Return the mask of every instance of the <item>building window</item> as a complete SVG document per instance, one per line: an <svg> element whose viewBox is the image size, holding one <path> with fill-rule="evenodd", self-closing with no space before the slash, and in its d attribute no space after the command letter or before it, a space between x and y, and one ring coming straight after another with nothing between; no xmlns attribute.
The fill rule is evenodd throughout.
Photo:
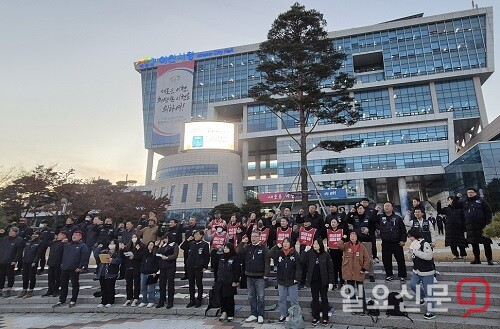
<svg viewBox="0 0 500 329"><path fill-rule="evenodd" d="M270 111L267 106L263 105L254 105L252 106L248 106L247 111L247 132L255 132L262 131L277 130L277 117L274 113Z"/></svg>
<svg viewBox="0 0 500 329"><path fill-rule="evenodd" d="M218 197L218 183L213 183L212 186L212 201L215 202L217 201Z"/></svg>
<svg viewBox="0 0 500 329"><path fill-rule="evenodd" d="M183 187L181 199L181 203L186 203L187 199L188 188L188 184L184 184Z"/></svg>
<svg viewBox="0 0 500 329"><path fill-rule="evenodd" d="M170 202L172 202L173 204L174 199L175 189L175 185L173 185L172 187L171 185L170 197L169 195Z"/></svg>
<svg viewBox="0 0 500 329"><path fill-rule="evenodd" d="M196 202L201 202L202 200L203 183L198 183L197 188L196 198Z"/></svg>
<svg viewBox="0 0 500 329"><path fill-rule="evenodd" d="M429 85L415 85L417 86L401 87L394 88L394 97L396 116L402 116L417 115L433 113L432 103L430 89Z"/></svg>
<svg viewBox="0 0 500 329"><path fill-rule="evenodd" d="M218 164L199 164L197 165L191 165L179 166L161 169L157 171L156 176L157 179L165 179L179 177L187 176L204 175L218 175Z"/></svg>
<svg viewBox="0 0 500 329"><path fill-rule="evenodd" d="M469 79L465 80L460 80L438 83L435 84L437 100L438 102L439 112L453 112L454 119L458 119L472 117L478 117L480 116L473 80Z"/></svg>
<svg viewBox="0 0 500 329"><path fill-rule="evenodd" d="M233 202L233 185L232 183L228 183L228 202Z"/></svg>
<svg viewBox="0 0 500 329"><path fill-rule="evenodd" d="M382 90L373 91L365 92L359 92L354 94L355 101L360 107L360 112L361 116L360 120L369 120L387 118L391 118L391 111L390 106L389 95L388 90Z"/></svg>

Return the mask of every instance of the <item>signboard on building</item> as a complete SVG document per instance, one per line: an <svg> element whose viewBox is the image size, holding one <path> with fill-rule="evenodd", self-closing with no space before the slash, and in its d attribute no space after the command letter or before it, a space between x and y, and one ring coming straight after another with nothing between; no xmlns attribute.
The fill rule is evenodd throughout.
<svg viewBox="0 0 500 329"><path fill-rule="evenodd" d="M158 66L157 72L155 108L154 114L152 144L173 144L180 143L180 136L183 123L191 121L192 95L194 61L189 61L175 64Z"/></svg>
<svg viewBox="0 0 500 329"><path fill-rule="evenodd" d="M284 202L299 201L302 199L301 193L299 192L288 193L284 192L276 192L274 193L259 193L258 198L263 203L278 203L283 200ZM324 190L318 190L318 193L322 200L343 199L347 197L347 193L346 189L328 189ZM309 200L319 200L316 194L313 190L308 193Z"/></svg>
<svg viewBox="0 0 500 329"><path fill-rule="evenodd" d="M235 150L235 123L217 122L204 122L189 122L185 124L183 143L183 150L204 149L220 149Z"/></svg>

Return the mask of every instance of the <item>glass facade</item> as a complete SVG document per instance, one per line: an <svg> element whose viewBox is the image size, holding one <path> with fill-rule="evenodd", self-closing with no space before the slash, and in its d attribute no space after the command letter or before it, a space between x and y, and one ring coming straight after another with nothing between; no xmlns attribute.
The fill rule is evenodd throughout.
<svg viewBox="0 0 500 329"><path fill-rule="evenodd" d="M203 187L203 183L198 183L197 186L196 198L196 202L200 202L202 201Z"/></svg>
<svg viewBox="0 0 500 329"><path fill-rule="evenodd" d="M276 115L267 108L269 107L262 105L251 105L247 107L247 132L255 132L262 131L277 130L277 121L278 119Z"/></svg>
<svg viewBox="0 0 500 329"><path fill-rule="evenodd" d="M420 115L424 114L428 114L433 112L432 102L430 89L429 85L425 84L426 85L420 85L405 87L397 87L393 89L394 93L394 97L396 116Z"/></svg>
<svg viewBox="0 0 500 329"><path fill-rule="evenodd" d="M228 191L228 202L230 203L234 202L233 193L233 185L232 183L228 183L227 187Z"/></svg>
<svg viewBox="0 0 500 329"><path fill-rule="evenodd" d="M187 199L188 188L188 184L183 184L183 187L181 199L181 203L186 203Z"/></svg>
<svg viewBox="0 0 500 329"><path fill-rule="evenodd" d="M215 202L218 200L218 183L213 183L212 186L212 201Z"/></svg>
<svg viewBox="0 0 500 329"><path fill-rule="evenodd" d="M389 118L391 117L391 111L390 107L389 94L387 88L382 90L373 91L365 92L358 92L354 94L355 102L359 104L361 108L361 120L363 120Z"/></svg>
<svg viewBox="0 0 500 329"><path fill-rule="evenodd" d="M332 40L337 49L346 53L347 57L340 71L356 76L358 83L363 83L455 71L463 71L486 66L486 21L485 14L449 20L343 37ZM193 103L192 118L207 119L208 103L247 98L249 89L262 80L262 76L256 70L259 60L255 51L241 54L226 55L196 61L193 88ZM151 139L156 87L156 68L141 70L145 140L146 148L159 147L164 145L153 145ZM381 62L374 72L363 70L355 70L353 56L372 52L383 56ZM271 123L271 126L257 130L256 121L250 131L257 131L276 129L276 122ZM366 118L375 118L368 103L365 108ZM455 112L455 119L476 114ZM324 81L325 87L332 83L332 77ZM382 110L381 117L389 117L390 113ZM374 98L360 96L361 100ZM386 102L383 95L379 100Z"/></svg>
<svg viewBox="0 0 500 329"><path fill-rule="evenodd" d="M319 190L337 188L342 188L347 190L347 195L352 197L361 196L360 191L363 184L363 180L339 180L335 181L322 181L316 182L316 186ZM245 188L246 195L254 197L259 193L264 193L287 192L293 190L297 190L301 188L295 186L291 187L291 184L272 184L274 185L269 185L249 186ZM308 190L314 190L314 185L309 182Z"/></svg>
<svg viewBox="0 0 500 329"><path fill-rule="evenodd" d="M358 172L380 170L387 170L439 166L445 167L449 161L448 150L433 150L431 151L409 152L388 154L372 155L363 156L313 160L308 161L308 168L311 175L351 172ZM292 162L278 163L278 177L284 177L295 176L300 168L300 162L296 161Z"/></svg>
<svg viewBox="0 0 500 329"><path fill-rule="evenodd" d="M156 174L156 179L160 180L165 179L185 176L204 175L218 175L218 164L200 164L198 165L193 165L177 166L158 170Z"/></svg>
<svg viewBox="0 0 500 329"><path fill-rule="evenodd" d="M467 188L472 187L480 189L485 196L489 194L498 194L500 190L500 168L498 164L500 163L500 141L480 143L469 150L457 159L451 163L445 168L447 185L449 190L452 195L459 193L465 194Z"/></svg>
<svg viewBox="0 0 500 329"><path fill-rule="evenodd" d="M438 102L439 112L446 112L453 111L453 115L454 119L458 119L472 117L478 117L480 116L473 80L471 79L467 79L465 80L459 80L443 82L435 84L437 98Z"/></svg>
<svg viewBox="0 0 500 329"><path fill-rule="evenodd" d="M447 126L443 125L438 126L434 126L414 128L381 131L369 133L348 134L344 135L330 136L318 138L309 138L308 141L309 149L323 140L359 140L363 139L365 141L358 147L369 147L389 145L411 143L429 142L448 139L448 131ZM282 140L277 142L277 150L278 154L298 153L297 143L292 140ZM253 169L249 163L248 170L255 169L255 163L253 163ZM314 152L322 149L317 149L312 152Z"/></svg>

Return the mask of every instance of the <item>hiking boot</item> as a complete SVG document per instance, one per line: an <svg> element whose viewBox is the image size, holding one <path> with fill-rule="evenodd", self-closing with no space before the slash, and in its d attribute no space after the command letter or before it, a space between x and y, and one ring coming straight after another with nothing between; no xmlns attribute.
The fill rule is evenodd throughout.
<svg viewBox="0 0 500 329"><path fill-rule="evenodd" d="M18 298L24 298L26 295L27 294L27 290L22 290L20 294L17 296L15 297Z"/></svg>
<svg viewBox="0 0 500 329"><path fill-rule="evenodd" d="M32 290L28 290L24 297L25 298L29 298L33 296L33 292Z"/></svg>

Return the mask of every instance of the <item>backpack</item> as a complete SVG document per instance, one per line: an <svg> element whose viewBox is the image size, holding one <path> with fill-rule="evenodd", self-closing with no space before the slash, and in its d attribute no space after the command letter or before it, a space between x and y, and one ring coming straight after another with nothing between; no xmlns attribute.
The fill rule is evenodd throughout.
<svg viewBox="0 0 500 329"><path fill-rule="evenodd" d="M371 318L374 323L376 323L378 322L378 318L380 315L380 309L377 307L375 307L375 302L372 300L367 301L367 306L372 306L367 308L367 313Z"/></svg>
<svg viewBox="0 0 500 329"><path fill-rule="evenodd" d="M210 290L208 294L208 305L205 311L205 316L207 316L208 311L211 309L216 309L215 317L216 316L218 316L220 311L221 305L221 287L222 285L218 282L215 283L215 284Z"/></svg>
<svg viewBox="0 0 500 329"><path fill-rule="evenodd" d="M288 329L300 329L305 328L305 323L302 314L302 309L298 306L291 306L288 310L289 320L290 321L286 322L285 328Z"/></svg>
<svg viewBox="0 0 500 329"><path fill-rule="evenodd" d="M387 316L402 316L406 317L411 320L412 323L414 321L409 317L407 312L401 311L402 306L403 302L403 298L396 292L390 292L388 296L388 308L386 311Z"/></svg>

